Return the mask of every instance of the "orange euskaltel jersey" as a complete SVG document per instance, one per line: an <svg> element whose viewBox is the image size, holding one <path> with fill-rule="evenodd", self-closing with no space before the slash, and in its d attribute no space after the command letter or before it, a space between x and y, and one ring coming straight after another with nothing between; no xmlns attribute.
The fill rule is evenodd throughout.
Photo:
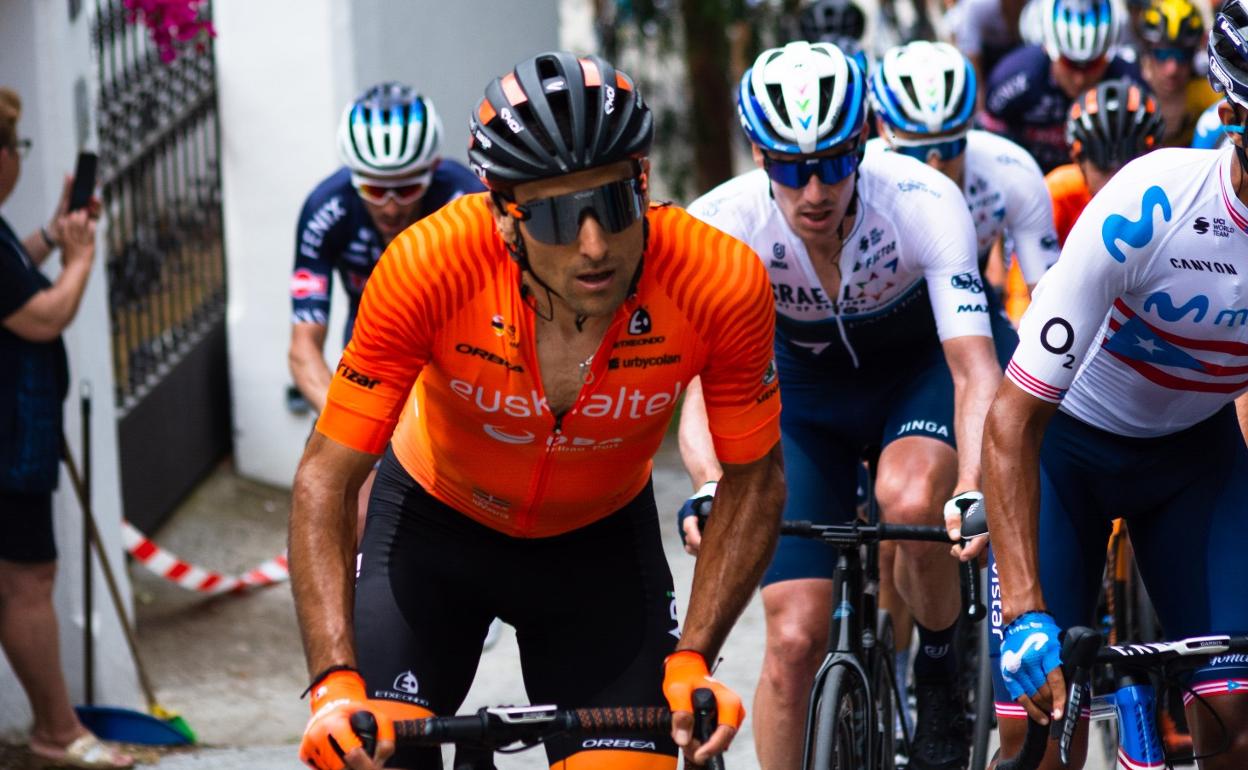
<svg viewBox="0 0 1248 770"><path fill-rule="evenodd" d="M317 429L330 438L363 452L380 453L389 440L400 463L432 495L478 522L513 536L546 537L576 529L616 511L645 488L653 460L677 403L691 378L700 375L716 452L723 463L745 463L762 458L779 439L779 397L772 351L775 311L766 273L758 257L745 245L674 207L653 207L648 211L649 239L637 292L617 311L592 362L590 378L572 408L559 419L547 408L537 367L534 311L521 299L519 267L508 254L487 207L485 194L466 195L409 228L392 242L369 278L349 344L335 373Z"/></svg>

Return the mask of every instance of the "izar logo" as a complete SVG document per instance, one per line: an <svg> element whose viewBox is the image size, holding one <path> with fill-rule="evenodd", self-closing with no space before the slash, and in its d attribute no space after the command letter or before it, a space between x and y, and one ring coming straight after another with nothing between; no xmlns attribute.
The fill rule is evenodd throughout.
<svg viewBox="0 0 1248 770"><path fill-rule="evenodd" d="M414 695L418 693L419 689L418 681L415 675L410 670L402 673L395 680L392 689Z"/></svg>
<svg viewBox="0 0 1248 770"><path fill-rule="evenodd" d="M1165 192L1161 187L1154 185L1146 190L1141 199L1141 213L1139 219L1131 219L1119 214L1112 214L1105 219L1102 228L1103 242L1111 257L1120 263L1125 263L1126 255L1117 244L1119 240L1137 249L1144 247L1152 240L1154 233L1154 209L1161 208L1163 221L1169 222L1172 215L1171 205Z"/></svg>
<svg viewBox="0 0 1248 770"><path fill-rule="evenodd" d="M628 333L633 336L639 336L651 333L652 324L651 317L645 309L640 307L635 310L630 318L628 326Z"/></svg>

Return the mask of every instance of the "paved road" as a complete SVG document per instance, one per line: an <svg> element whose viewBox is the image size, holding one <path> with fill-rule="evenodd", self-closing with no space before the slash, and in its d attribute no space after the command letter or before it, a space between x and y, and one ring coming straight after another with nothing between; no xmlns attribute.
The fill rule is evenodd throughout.
<svg viewBox="0 0 1248 770"><path fill-rule="evenodd" d="M307 682L288 589L281 587L243 596L203 601L136 570L141 644L162 703L181 712L199 733L203 746L191 752L168 755L148 765L165 770L298 770L295 747L306 719L306 705L297 698ZM160 542L191 561L227 571L242 571L282 550L289 502L287 493L237 479L224 467L190 499L159 535ZM485 654L463 712L484 705L527 702L520 681L514 634L506 628L500 642ZM719 676L750 701L762 657L763 625L760 604L756 599L747 609L724 648ZM655 466L655 485L660 511L672 516L689 490L672 447L666 445ZM665 544L683 610L693 572L693 560L684 554L670 522L664 525ZM756 768L749 719L727 756L730 768ZM533 770L548 767L540 750L499 759L500 769Z"/></svg>

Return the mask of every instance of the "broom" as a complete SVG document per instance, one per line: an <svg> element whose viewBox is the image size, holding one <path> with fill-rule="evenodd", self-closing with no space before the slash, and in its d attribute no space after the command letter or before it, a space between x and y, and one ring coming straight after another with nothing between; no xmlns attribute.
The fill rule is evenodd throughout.
<svg viewBox="0 0 1248 770"><path fill-rule="evenodd" d="M141 688L147 701L149 714L162 721L192 744L196 743L198 737L181 715L164 707L157 702L154 691L139 654L132 627L127 617L111 564L103 547L102 542L85 488L69 450L68 442L62 435L62 455L73 488L84 514L84 522L93 549L98 558L129 649L135 664Z"/></svg>

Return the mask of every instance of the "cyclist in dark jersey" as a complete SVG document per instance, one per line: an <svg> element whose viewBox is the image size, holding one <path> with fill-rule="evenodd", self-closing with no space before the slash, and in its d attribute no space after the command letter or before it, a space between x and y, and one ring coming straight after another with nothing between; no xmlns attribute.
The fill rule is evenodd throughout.
<svg viewBox="0 0 1248 770"><path fill-rule="evenodd" d="M1046 0L1042 12L1044 45L1024 46L1004 57L990 74L984 111L980 116L981 125L1018 143L1030 152L1045 173L1069 159L1064 133L1067 114L1073 99L1103 79L1125 77L1140 81L1140 75L1136 66L1115 54L1113 49L1119 13L1113 0Z"/></svg>
<svg viewBox="0 0 1248 770"><path fill-rule="evenodd" d="M323 358L334 270L338 271L350 302L343 343L350 339L356 311L367 279L387 244L408 226L465 193L484 189L478 179L465 166L439 157L441 123L431 102L409 87L395 83L382 83L367 90L344 111L338 134L339 155L345 165L318 185L305 201L298 220L294 269L291 282L292 332L289 359L292 375L301 393L318 412L323 410L331 373Z"/></svg>

